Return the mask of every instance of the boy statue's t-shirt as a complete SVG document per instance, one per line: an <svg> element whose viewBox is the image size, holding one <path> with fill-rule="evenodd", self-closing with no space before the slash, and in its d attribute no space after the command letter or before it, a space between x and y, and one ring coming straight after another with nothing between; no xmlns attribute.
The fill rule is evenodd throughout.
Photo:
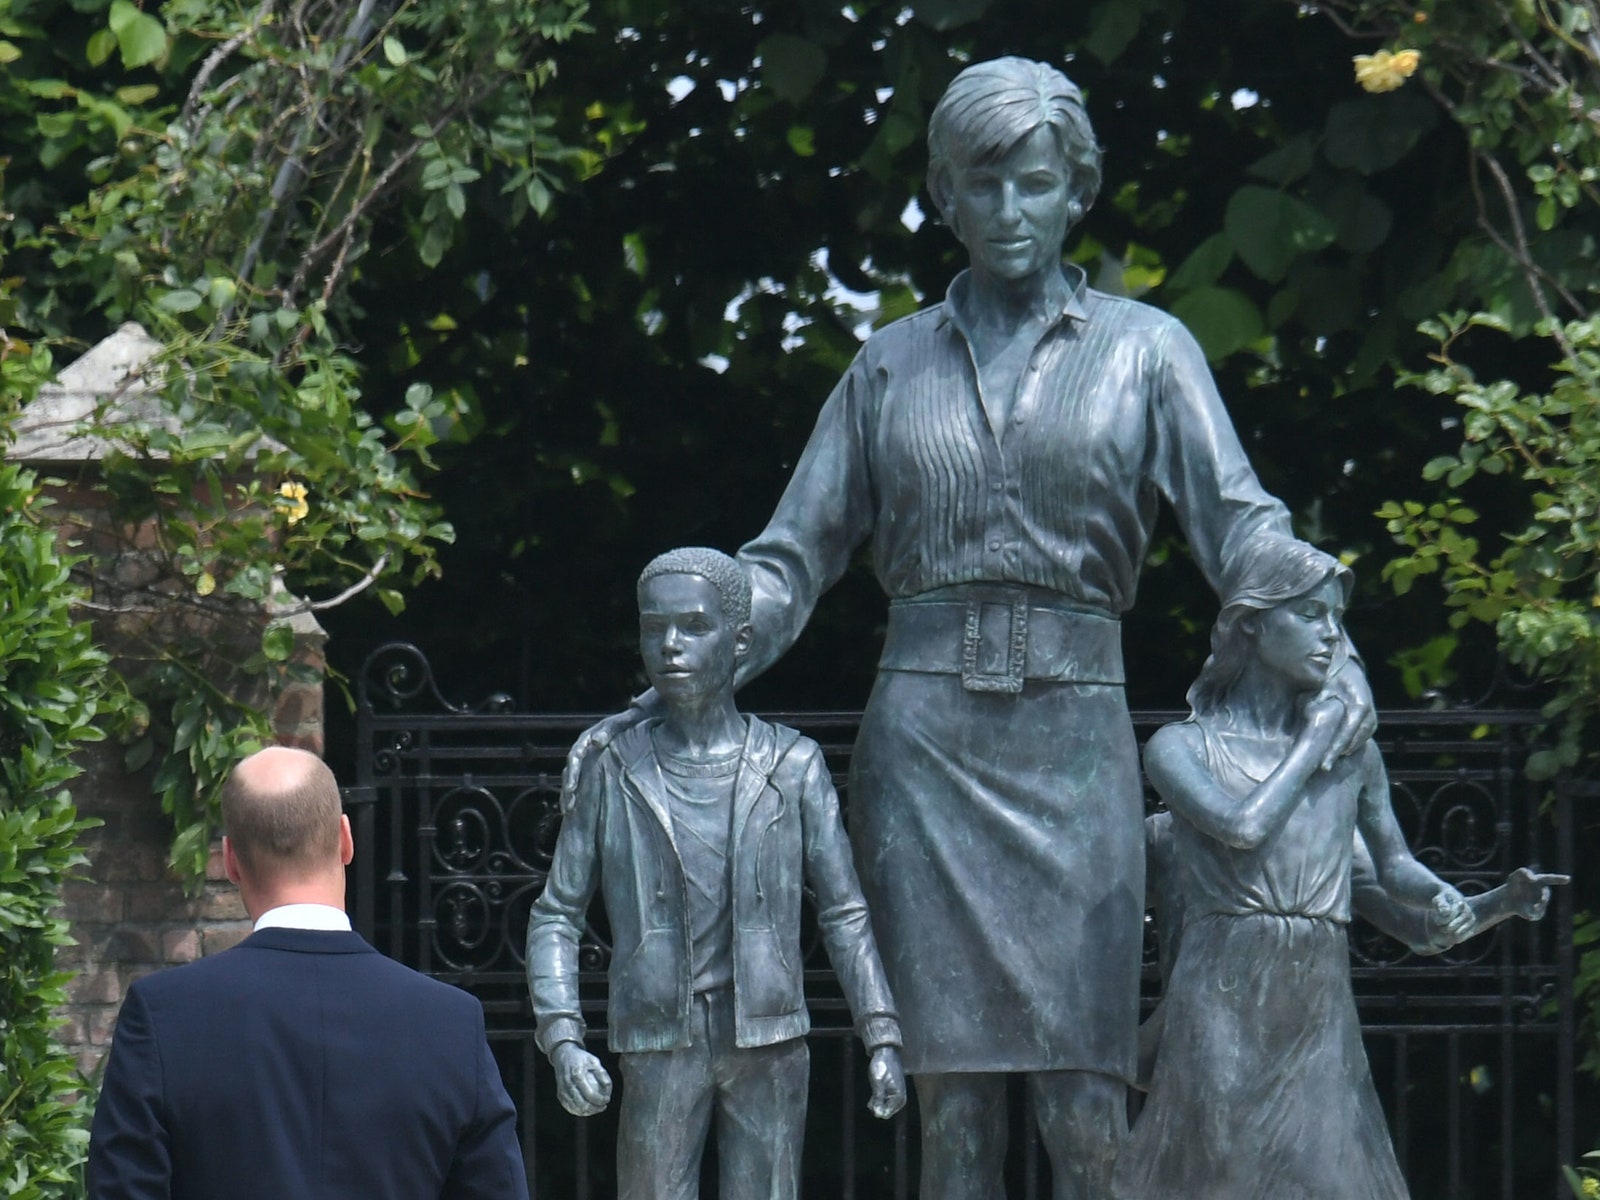
<svg viewBox="0 0 1600 1200"><path fill-rule="evenodd" d="M741 756L739 750L727 758L706 762L692 761L669 755L655 749L674 824L674 833L688 887L688 917L692 947L692 989L696 994L733 985L729 847L733 794Z"/></svg>

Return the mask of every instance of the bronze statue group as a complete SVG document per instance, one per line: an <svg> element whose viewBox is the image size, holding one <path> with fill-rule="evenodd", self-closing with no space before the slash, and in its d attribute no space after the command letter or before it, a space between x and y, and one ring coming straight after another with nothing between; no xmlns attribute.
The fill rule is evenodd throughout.
<svg viewBox="0 0 1600 1200"><path fill-rule="evenodd" d="M706 1133L715 1119L723 1200L795 1200L808 1070L798 928L805 887L870 1059L873 1113L897 1112L912 1076L921 1118L921 1200L1001 1200L1008 1075L1025 1075L1060 1200L1402 1200L1407 1196L1368 1071L1351 991L1345 930L1353 903L1419 948L1439 950L1507 916L1541 917L1554 877L1517 872L1502 890L1469 901L1411 857L1391 810L1369 689L1342 626L1349 571L1293 536L1286 509L1258 485L1194 338L1166 313L1088 288L1061 248L1098 193L1100 155L1077 87L1049 65L1006 57L962 70L931 115L928 191L971 260L942 301L873 334L833 392L769 524L733 558L697 548L658 557L639 579L640 647L652 688L573 747L551 878L530 919L527 962L541 1048L552 1058L562 1104L583 1116L607 1106L613 1083L589 1050L576 985L578 939L597 892L614 933L606 1023L623 1075L617 1167L621 1200L694 1200ZM816 744L736 710L733 691L796 643L817 600L865 545L890 605L884 649L851 766L849 835ZM1146 824L1139 757L1124 698L1120 627L1163 499L1222 605L1187 719L1153 736L1143 766L1168 810ZM1163 941L1165 999L1141 1038L1137 1007L1148 849ZM1149 1095L1131 1132L1125 1114L1133 1086Z"/></svg>

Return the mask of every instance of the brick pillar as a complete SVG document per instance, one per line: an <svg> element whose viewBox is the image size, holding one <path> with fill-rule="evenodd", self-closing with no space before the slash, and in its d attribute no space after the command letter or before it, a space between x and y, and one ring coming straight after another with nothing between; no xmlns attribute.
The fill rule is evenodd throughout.
<svg viewBox="0 0 1600 1200"><path fill-rule="evenodd" d="M87 750L85 773L73 782L73 795L82 814L105 822L84 836L83 847L89 861L86 880L65 886L63 909L77 943L58 952L60 967L78 972L61 1015L67 1020L57 1038L76 1054L80 1069L92 1080L108 1047L122 999L133 979L164 966L187 962L234 945L250 933L250 924L236 890L224 877L219 849L213 850L202 892L190 897L166 865L172 828L151 790L148 770L132 774L123 769L121 749L102 743Z"/></svg>

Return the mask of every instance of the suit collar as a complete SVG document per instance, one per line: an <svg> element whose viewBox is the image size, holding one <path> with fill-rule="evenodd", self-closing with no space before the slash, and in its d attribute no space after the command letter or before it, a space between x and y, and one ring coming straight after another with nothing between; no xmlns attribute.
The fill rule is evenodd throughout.
<svg viewBox="0 0 1600 1200"><path fill-rule="evenodd" d="M254 932L238 945L242 949L264 949L296 952L336 954L377 953L358 933L342 931L327 931L270 927Z"/></svg>

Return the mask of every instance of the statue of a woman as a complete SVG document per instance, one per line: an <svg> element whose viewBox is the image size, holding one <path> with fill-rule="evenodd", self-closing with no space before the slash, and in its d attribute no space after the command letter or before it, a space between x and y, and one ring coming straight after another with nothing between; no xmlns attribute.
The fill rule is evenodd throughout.
<svg viewBox="0 0 1600 1200"><path fill-rule="evenodd" d="M755 642L740 678L761 672L797 640L819 598L865 544L890 605L886 643L856 748L848 801L857 864L903 1023L905 1069L914 1076L922 1118L922 1200L999 1198L1006 1139L1005 1075L1028 1074L1059 1200L1099 1200L1125 1123L1125 1084L1134 1078L1143 891L1143 805L1137 752L1124 697L1119 615L1130 607L1161 498L1173 506L1196 560L1214 587L1234 547L1260 529L1288 531L1286 510L1257 484L1196 343L1178 321L1154 308L1088 288L1080 270L1062 265L1063 240L1097 195L1100 155L1077 88L1055 68L1017 57L971 65L952 82L930 119L929 192L971 259L943 301L873 334L830 397L768 527L739 553L753 581ZM1358 670L1339 675L1349 703L1340 749L1371 730L1370 697ZM617 732L615 718L579 740L567 773L574 784L585 753Z"/></svg>

